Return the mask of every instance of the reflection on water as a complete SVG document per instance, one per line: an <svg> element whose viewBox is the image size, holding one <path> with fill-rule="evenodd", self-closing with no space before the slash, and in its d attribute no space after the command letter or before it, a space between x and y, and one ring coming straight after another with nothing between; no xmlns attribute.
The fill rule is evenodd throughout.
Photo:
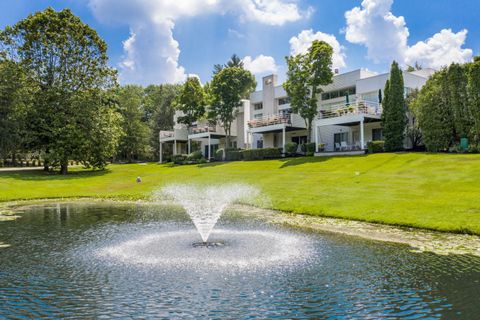
<svg viewBox="0 0 480 320"><path fill-rule="evenodd" d="M218 222L218 230L212 234L212 239L225 241L226 246L217 248L194 248L191 244L199 238L187 214L163 207L97 205L81 205L37 207L23 213L20 219L0 223L0 240L12 246L0 249L0 318L39 317L64 318L209 318L357 318L416 317L476 319L480 311L480 259L467 256L445 256L411 253L408 247L327 234L314 234L275 228L256 221L225 215Z"/></svg>

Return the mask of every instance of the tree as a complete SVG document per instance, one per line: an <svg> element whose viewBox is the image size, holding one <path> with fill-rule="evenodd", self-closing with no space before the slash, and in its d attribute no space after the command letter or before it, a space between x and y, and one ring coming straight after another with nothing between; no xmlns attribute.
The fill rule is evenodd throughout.
<svg viewBox="0 0 480 320"><path fill-rule="evenodd" d="M185 124L189 128L195 122L205 115L206 109L206 96L198 78L196 77L189 77L183 86L182 90L180 92L175 101L175 108L184 114L176 119L180 123Z"/></svg>
<svg viewBox="0 0 480 320"><path fill-rule="evenodd" d="M107 45L94 30L85 24L68 9L56 12L52 7L29 16L12 27L7 27L0 34L0 47L5 59L10 59L22 65L29 80L39 88L34 97L34 107L29 119L28 129L35 133L31 142L31 148L42 151L46 162L52 165L60 165L62 175L68 172L68 161L83 158L77 150L85 150L85 146L91 146L97 131L87 132L96 126L88 121L95 121L99 119L85 118L85 114L111 113L110 107L96 103L92 104L79 101L92 96L100 96L102 90L107 90L116 86L116 72L108 67Z"/></svg>
<svg viewBox="0 0 480 320"><path fill-rule="evenodd" d="M406 134L407 137L410 141L412 149L416 149L421 144L422 138L422 133L420 129L416 115L415 104L416 99L418 98L419 90L415 89L408 95L406 100L407 116L408 122Z"/></svg>
<svg viewBox="0 0 480 320"><path fill-rule="evenodd" d="M443 70L434 74L427 82L419 93L417 99L415 99L413 109L415 111L422 133L423 141L428 151L435 152L448 150L451 144L454 133L454 123L453 116L445 92L445 82L447 71Z"/></svg>
<svg viewBox="0 0 480 320"><path fill-rule="evenodd" d="M148 153L149 128L147 123L143 121L144 114L143 104L144 94L144 90L141 86L133 85L126 85L118 90L118 106L119 112L122 116L121 126L123 131L123 135L120 141L119 147L119 155L124 159L126 159L130 164L134 158L138 158L145 157Z"/></svg>
<svg viewBox="0 0 480 320"><path fill-rule="evenodd" d="M226 135L226 148L230 147L231 126L238 113L238 109L241 105L242 98L254 90L256 86L256 82L254 76L247 70L237 67L229 67L223 69L217 74L214 76L210 85L211 102L209 111L210 117L218 121L225 131Z"/></svg>
<svg viewBox="0 0 480 320"><path fill-rule="evenodd" d="M159 153L159 132L162 130L171 130L174 126L174 115L175 111L173 102L183 86L176 84L163 84L161 85L150 85L145 88L144 99L144 110L151 110L147 112L153 114L149 120L150 134L149 144L156 158Z"/></svg>
<svg viewBox="0 0 480 320"><path fill-rule="evenodd" d="M293 112L298 114L305 119L305 123L307 128L307 141L311 142L311 131L312 123L318 112L318 95L323 91L320 87L332 83L333 74L332 69L332 60L333 50L331 46L323 41L314 40L307 53L294 56L285 57L288 65L287 80L283 85L291 101L290 103Z"/></svg>
<svg viewBox="0 0 480 320"><path fill-rule="evenodd" d="M213 68L213 74L214 76L219 73L219 72L225 68L234 67L240 68L244 68L244 64L243 60L239 58L236 54L233 54L230 59L225 65L219 64L215 64Z"/></svg>
<svg viewBox="0 0 480 320"><path fill-rule="evenodd" d="M473 62L469 67L467 76L468 82L467 86L468 90L468 100L469 114L471 115L473 126L473 137L474 141L478 144L480 143L480 57L476 57Z"/></svg>
<svg viewBox="0 0 480 320"><path fill-rule="evenodd" d="M27 117L31 107L31 97L34 89L28 83L24 70L17 63L10 61L1 61L0 64L0 156L7 160L7 156L11 156L14 166L16 161L16 154L19 150L24 148L27 142L27 138L28 134L26 129Z"/></svg>
<svg viewBox="0 0 480 320"><path fill-rule="evenodd" d="M382 120L383 133L385 142L385 151L399 151L404 149L404 143L407 121L404 94L404 84L402 71L399 67L397 61L392 63L390 74L390 78L386 85L384 92Z"/></svg>
<svg viewBox="0 0 480 320"><path fill-rule="evenodd" d="M447 91L443 94L448 94L450 107L452 108L455 128L455 140L459 141L461 138L465 138L470 136L473 123L472 122L472 118L469 112L470 111L468 105L469 102L467 88L467 74L466 70L468 65L463 65L452 63L447 70L446 78L447 84Z"/></svg>

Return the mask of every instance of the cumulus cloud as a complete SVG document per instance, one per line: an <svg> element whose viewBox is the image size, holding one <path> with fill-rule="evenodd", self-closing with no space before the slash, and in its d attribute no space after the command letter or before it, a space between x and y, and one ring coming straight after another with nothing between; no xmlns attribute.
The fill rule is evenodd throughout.
<svg viewBox="0 0 480 320"><path fill-rule="evenodd" d="M252 21L268 25L275 26L298 20L308 15L312 10L301 11L296 0L154 0L90 0L89 5L96 19L103 23L118 25L128 25L130 29L130 37L123 42L124 56L120 65L120 75L122 82L132 82L144 84L153 83L180 82L186 79L185 69L178 63L180 52L179 43L172 37L176 19L184 17L190 17L202 14L223 14L230 13L238 16L244 21Z"/></svg>
<svg viewBox="0 0 480 320"><path fill-rule="evenodd" d="M417 60L425 67L437 68L453 62L463 63L472 60L472 50L462 48L465 43L467 31L465 30L455 33L450 30L443 30L426 41L421 41L410 47L408 43L409 33L404 17L394 15L391 11L393 0L363 0L360 7L356 7L345 13L346 22L345 35L348 42L364 45L368 49L367 57L376 62L388 62L394 59L405 64L414 64Z"/></svg>
<svg viewBox="0 0 480 320"><path fill-rule="evenodd" d="M314 33L312 29L301 31L298 35L291 38L289 42L290 44L290 50L292 55L295 55L304 53L310 48L311 44L314 40L324 41L332 46L333 50L332 62L333 68L343 68L346 66L345 59L344 47L340 45L340 44L334 35L318 32Z"/></svg>
<svg viewBox="0 0 480 320"><path fill-rule="evenodd" d="M241 60L244 62L244 68L248 70L255 75L264 75L278 72L278 66L277 66L274 58L270 56L260 55L255 58L250 57L252 56L247 56Z"/></svg>

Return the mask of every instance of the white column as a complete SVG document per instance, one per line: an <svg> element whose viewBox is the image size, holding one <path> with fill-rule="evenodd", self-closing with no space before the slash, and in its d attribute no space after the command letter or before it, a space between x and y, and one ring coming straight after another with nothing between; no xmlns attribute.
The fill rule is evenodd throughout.
<svg viewBox="0 0 480 320"><path fill-rule="evenodd" d="M282 140L283 152L285 155L286 150L285 149L286 131L286 127L284 124L282 132Z"/></svg>
<svg viewBox="0 0 480 320"><path fill-rule="evenodd" d="M161 163L163 162L162 145L163 145L161 141L160 143L159 150L159 162Z"/></svg>
<svg viewBox="0 0 480 320"><path fill-rule="evenodd" d="M314 128L315 136L315 151L318 152L319 139L318 134L318 127L315 123L315 130Z"/></svg>
<svg viewBox="0 0 480 320"><path fill-rule="evenodd" d="M177 142L175 138L174 142L173 153L173 155L176 155L177 153Z"/></svg>
<svg viewBox="0 0 480 320"><path fill-rule="evenodd" d="M192 153L191 152L191 146L190 139L188 139L188 154Z"/></svg>
<svg viewBox="0 0 480 320"><path fill-rule="evenodd" d="M211 137L209 133L208 138L208 160L210 160L211 156Z"/></svg>
<svg viewBox="0 0 480 320"><path fill-rule="evenodd" d="M365 146L364 145L364 118L362 118L362 120L360 122L360 136L361 150L364 150Z"/></svg>

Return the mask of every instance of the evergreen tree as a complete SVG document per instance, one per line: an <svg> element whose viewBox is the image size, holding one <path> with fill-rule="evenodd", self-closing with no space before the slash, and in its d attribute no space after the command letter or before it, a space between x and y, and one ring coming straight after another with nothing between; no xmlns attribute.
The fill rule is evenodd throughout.
<svg viewBox="0 0 480 320"><path fill-rule="evenodd" d="M480 57L476 57L473 63L469 65L468 72L468 104L469 112L473 126L472 127L472 136L473 140L478 144L480 143Z"/></svg>
<svg viewBox="0 0 480 320"><path fill-rule="evenodd" d="M391 66L390 77L388 85L388 88L386 87L383 105L382 125L386 151L399 151L404 149L404 142L407 122L404 92L404 84L402 71L399 67L397 62L394 61Z"/></svg>
<svg viewBox="0 0 480 320"><path fill-rule="evenodd" d="M462 65L454 63L448 68L446 76L447 88L446 92L444 94L448 94L448 99L449 105L452 110L455 128L455 140L458 141L462 138L470 137L472 124L472 119L468 105L467 78L467 65Z"/></svg>

